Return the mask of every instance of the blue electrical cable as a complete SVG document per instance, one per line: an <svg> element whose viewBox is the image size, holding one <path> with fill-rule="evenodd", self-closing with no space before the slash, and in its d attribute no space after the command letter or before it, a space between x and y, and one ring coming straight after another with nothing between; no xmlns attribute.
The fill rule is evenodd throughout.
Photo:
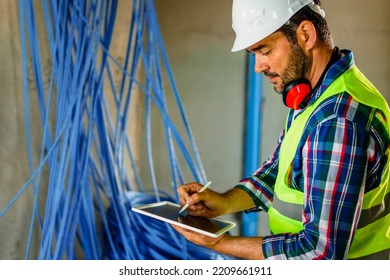
<svg viewBox="0 0 390 280"><path fill-rule="evenodd" d="M0 210L0 219L31 184L34 190L34 203L25 258L31 257L31 243L36 226L41 233L38 259L224 259L229 258L213 251L193 244L187 241L167 224L132 212L131 206L165 200L177 202L176 187L185 181L178 155L179 151L194 180L203 182L207 180L193 136L169 64L152 0L133 0L133 4L123 65L112 56L110 49L118 7L118 0L68 1L41 1L47 40L42 42L33 5L28 0L19 0L19 8L26 120L26 134L31 176L5 208ZM144 188L126 130L129 117L132 92L137 87L145 96L146 151L152 187ZM157 119L163 123L172 180L172 194L165 193L160 190L154 169L152 136L151 123ZM34 166L33 149L31 141L29 100L32 94L36 94L39 104L42 129L42 140L38 166ZM181 134L168 111L167 92L163 75L165 71L186 132ZM43 74L40 44L48 44L51 67L49 78ZM118 89L114 80L112 66L121 71L121 80ZM115 107L108 107L106 85L109 86ZM124 157L130 158L130 165L135 181L130 180ZM34 88L29 87L28 72L29 64L32 69ZM38 203L41 195L47 199L43 209ZM43 188L44 180L44 169L48 174L47 187ZM143 73L144 82L138 81L136 73ZM152 106L156 108L159 115L152 114ZM188 137L189 147L185 143L183 136ZM50 81L45 84L46 77Z"/></svg>

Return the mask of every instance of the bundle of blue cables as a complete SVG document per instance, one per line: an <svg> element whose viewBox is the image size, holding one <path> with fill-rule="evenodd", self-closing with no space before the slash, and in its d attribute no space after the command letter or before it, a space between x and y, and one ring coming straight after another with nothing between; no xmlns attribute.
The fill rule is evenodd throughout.
<svg viewBox="0 0 390 280"><path fill-rule="evenodd" d="M177 153L179 151L194 181L203 182L207 180L187 118L169 64L159 27L153 0L132 0L132 11L124 62L117 61L109 51L118 8L118 0L100 0L88 1L68 0L60 1L54 0L42 1L40 7L44 18L36 18L36 6L29 0L19 0L19 11L24 87L26 133L31 174L30 178L6 207L0 210L0 218L9 210L17 199L30 187L34 190L34 203L25 258L35 258L35 253L30 251L30 245L38 226L40 233L38 259L224 259L228 257L188 242L167 224L132 212L131 206L166 200L177 203L176 187L186 181ZM146 189L142 183L126 129L129 117L131 95L133 88L138 88L145 96L145 139L152 186ZM157 108L164 126L172 180L172 194L162 192L158 187L152 153L152 105ZM39 113L42 126L42 141L37 165L31 138L29 102L35 94L41 109ZM180 133L167 108L163 72L168 73L168 79L185 131ZM49 45L51 68L49 78L44 75L40 45ZM105 85L110 85L112 97L115 101L116 119L112 119ZM120 70L122 79L118 90L115 85L112 66ZM125 155L130 159L134 180L130 179L124 163ZM38 20L45 20L45 36L40 36ZM135 78L142 67L144 76L140 79ZM43 178L47 173L48 183L46 187ZM42 197L46 198L45 205L40 204ZM40 38L48 38L44 43Z"/></svg>

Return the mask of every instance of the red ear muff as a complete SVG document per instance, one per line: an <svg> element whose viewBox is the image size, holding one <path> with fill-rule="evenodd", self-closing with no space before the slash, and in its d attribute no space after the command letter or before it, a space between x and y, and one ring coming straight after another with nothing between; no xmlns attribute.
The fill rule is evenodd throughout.
<svg viewBox="0 0 390 280"><path fill-rule="evenodd" d="M283 101L286 106L295 110L300 109L302 109L306 104L305 100L310 94L312 90L310 82L306 79L302 78L294 81L288 84L285 88L283 92Z"/></svg>

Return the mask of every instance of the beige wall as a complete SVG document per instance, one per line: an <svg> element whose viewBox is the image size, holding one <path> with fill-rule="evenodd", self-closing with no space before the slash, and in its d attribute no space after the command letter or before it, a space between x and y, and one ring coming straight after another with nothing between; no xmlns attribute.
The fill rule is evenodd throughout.
<svg viewBox="0 0 390 280"><path fill-rule="evenodd" d="M348 48L353 49L357 65L362 71L376 86L390 103L390 85L389 81L390 73L390 17L387 15L390 10L390 1L384 0L371 1L357 0L338 1L336 0L323 0L323 7L327 13L326 17L333 35L336 45L342 48Z"/></svg>
<svg viewBox="0 0 390 280"><path fill-rule="evenodd" d="M20 40L18 20L18 9L17 1L9 1L2 1L2 7L0 11L0 112L0 157L1 161L0 172L0 213L29 178L29 167L25 137L26 137L24 118L25 118L23 103L24 103L22 77L22 68L20 50ZM24 258L24 254L28 237L28 231L30 224L32 209L34 198L31 187L15 203L14 205L4 216L0 217L0 259L13 259ZM39 120L39 116L33 114L31 117L32 143L38 145L36 150L39 150L39 142L35 140L40 139ZM37 103L34 99L30 104L30 110L37 110ZM36 244L33 239L32 246L32 250L37 249ZM38 157L40 153L37 153L33 156Z"/></svg>

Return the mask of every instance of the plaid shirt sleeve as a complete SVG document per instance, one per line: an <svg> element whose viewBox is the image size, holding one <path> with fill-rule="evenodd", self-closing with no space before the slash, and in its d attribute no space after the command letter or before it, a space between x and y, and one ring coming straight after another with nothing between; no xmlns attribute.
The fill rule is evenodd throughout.
<svg viewBox="0 0 390 280"><path fill-rule="evenodd" d="M277 174L278 168L278 156L281 143L284 136L284 132L283 130L280 136L275 150L266 162L262 163L264 164L250 176L242 179L239 182L236 186L236 188L240 188L249 194L253 200L256 206L254 209L247 210L247 212L256 211L267 211L272 205L273 196L274 192L274 185L276 181Z"/></svg>

